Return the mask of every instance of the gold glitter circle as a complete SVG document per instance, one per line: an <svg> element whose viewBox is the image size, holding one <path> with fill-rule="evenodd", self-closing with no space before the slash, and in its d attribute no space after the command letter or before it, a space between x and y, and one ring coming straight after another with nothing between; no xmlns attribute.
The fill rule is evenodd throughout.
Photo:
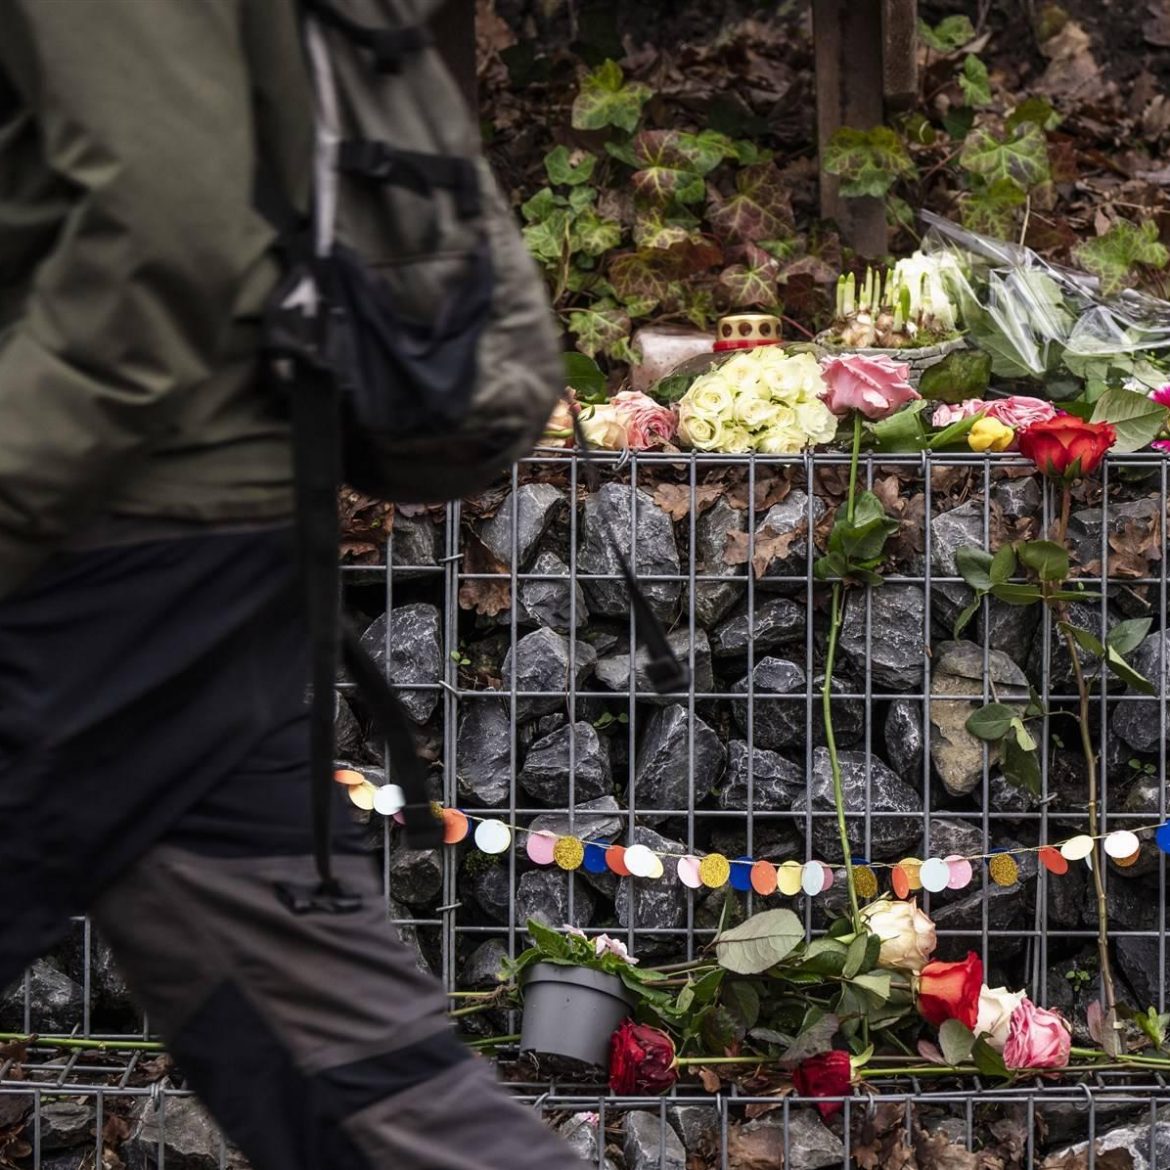
<svg viewBox="0 0 1170 1170"><path fill-rule="evenodd" d="M712 888L720 888L726 884L730 875L730 863L724 855L717 853L712 853L701 859L699 867L699 877L705 887Z"/></svg>
<svg viewBox="0 0 1170 1170"><path fill-rule="evenodd" d="M858 896L862 898L871 898L876 896L879 890L879 884L876 875L872 869L865 865L853 867L853 880L854 888Z"/></svg>
<svg viewBox="0 0 1170 1170"><path fill-rule="evenodd" d="M554 845L553 858L556 864L563 870L574 870L580 867L584 858L584 846L582 841L574 836L566 836L558 839Z"/></svg>
<svg viewBox="0 0 1170 1170"><path fill-rule="evenodd" d="M999 886L1011 886L1017 883L1019 876L1019 868L1014 858L1008 854L1002 853L992 856L989 862L989 871L992 881Z"/></svg>

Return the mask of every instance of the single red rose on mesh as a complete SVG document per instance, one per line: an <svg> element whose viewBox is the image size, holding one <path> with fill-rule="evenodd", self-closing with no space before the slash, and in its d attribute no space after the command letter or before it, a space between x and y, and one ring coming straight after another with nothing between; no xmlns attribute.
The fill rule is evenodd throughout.
<svg viewBox="0 0 1170 1170"><path fill-rule="evenodd" d="M983 967L979 956L970 951L963 962L947 962L935 961L927 964L920 973L918 988L918 1008L921 1015L931 1024L939 1026L949 1019L957 1019L972 1031L977 1024L983 980Z"/></svg>
<svg viewBox="0 0 1170 1170"><path fill-rule="evenodd" d="M848 1053L840 1050L833 1050L802 1060L793 1074L794 1086L801 1097L842 1097L850 1095L852 1079L852 1064ZM826 1101L818 1103L816 1107L826 1119L843 1108L842 1101Z"/></svg>
<svg viewBox="0 0 1170 1170"><path fill-rule="evenodd" d="M663 1093L672 1087L679 1077L675 1064L675 1046L670 1036L658 1029L626 1019L612 1035L610 1045L609 1086L612 1092L622 1095L651 1095Z"/></svg>
<svg viewBox="0 0 1170 1170"><path fill-rule="evenodd" d="M1034 462L1039 470L1050 477L1067 480L1079 478L1094 472L1117 439L1115 428L1107 422L1087 422L1072 415L1061 414L1050 419L1029 424L1017 433L1017 443L1019 451Z"/></svg>

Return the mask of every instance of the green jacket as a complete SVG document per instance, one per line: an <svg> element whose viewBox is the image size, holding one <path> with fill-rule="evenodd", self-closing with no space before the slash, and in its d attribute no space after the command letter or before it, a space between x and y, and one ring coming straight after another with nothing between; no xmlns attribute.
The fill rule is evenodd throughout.
<svg viewBox="0 0 1170 1170"><path fill-rule="evenodd" d="M303 206L312 150L311 105L292 0L0 0L0 597L8 593L93 516L108 512L209 523L278 517L292 512L288 430L257 380L258 317L277 276L272 231L251 207L258 143L267 164Z"/></svg>

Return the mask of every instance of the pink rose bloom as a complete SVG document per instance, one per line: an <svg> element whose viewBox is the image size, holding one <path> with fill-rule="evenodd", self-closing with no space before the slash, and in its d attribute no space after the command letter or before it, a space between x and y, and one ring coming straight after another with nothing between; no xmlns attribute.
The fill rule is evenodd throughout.
<svg viewBox="0 0 1170 1170"><path fill-rule="evenodd" d="M948 404L942 404L937 407L932 417L932 426L941 429L969 418L987 410L987 404L982 400L973 398L956 405Z"/></svg>
<svg viewBox="0 0 1170 1170"><path fill-rule="evenodd" d="M1170 453L1170 440L1157 440L1150 443L1152 448L1164 453Z"/></svg>
<svg viewBox="0 0 1170 1170"><path fill-rule="evenodd" d="M1003 1052L1004 1061L1009 1069L1056 1069L1066 1067L1070 1058L1071 1036L1063 1018L1059 1013L1038 1007L1026 997L1013 1011Z"/></svg>
<svg viewBox="0 0 1170 1170"><path fill-rule="evenodd" d="M617 394L609 401L626 428L628 446L638 451L672 441L677 431L677 418L673 411L661 405L644 393L631 391L624 391Z"/></svg>
<svg viewBox="0 0 1170 1170"><path fill-rule="evenodd" d="M909 373L909 364L896 362L886 355L851 354L826 358L821 363L821 373L827 387L822 397L831 412L841 417L856 409L871 420L879 420L894 413L909 402L921 397L907 380Z"/></svg>
<svg viewBox="0 0 1170 1170"><path fill-rule="evenodd" d="M1035 423L1047 421L1057 414L1056 408L1049 402L1026 396L1010 396L1005 398L990 401L984 404L986 415L1016 430Z"/></svg>
<svg viewBox="0 0 1170 1170"><path fill-rule="evenodd" d="M1150 391L1148 397L1159 404L1170 408L1170 384L1155 390Z"/></svg>

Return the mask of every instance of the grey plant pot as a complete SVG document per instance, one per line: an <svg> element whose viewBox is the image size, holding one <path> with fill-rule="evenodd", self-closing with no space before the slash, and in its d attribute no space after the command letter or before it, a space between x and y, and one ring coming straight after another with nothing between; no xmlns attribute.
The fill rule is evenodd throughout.
<svg viewBox="0 0 1170 1170"><path fill-rule="evenodd" d="M610 1036L633 1010L633 996L617 976L587 968L539 962L523 975L523 1010L520 1051L565 1057L600 1067L608 1066Z"/></svg>
<svg viewBox="0 0 1170 1170"><path fill-rule="evenodd" d="M824 340L824 335L818 335L816 342L824 356L856 353L887 357L910 366L909 381L916 389L923 373L946 358L951 353L967 347L965 339L961 337L934 345L917 348L896 349L875 347L853 348L831 344Z"/></svg>

